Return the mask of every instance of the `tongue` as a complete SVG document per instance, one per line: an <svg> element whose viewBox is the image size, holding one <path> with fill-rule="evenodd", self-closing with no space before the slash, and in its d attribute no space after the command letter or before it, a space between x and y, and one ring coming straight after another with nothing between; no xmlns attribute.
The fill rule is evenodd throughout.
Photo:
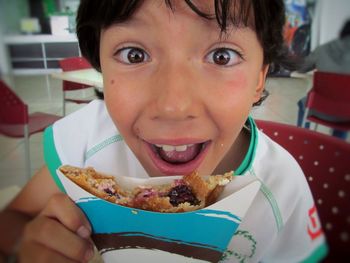
<svg viewBox="0 0 350 263"><path fill-rule="evenodd" d="M185 163L190 161L194 159L199 153L201 149L201 144L196 144L189 147L184 151L165 151L162 149L158 149L158 152L161 158L166 161L172 163Z"/></svg>

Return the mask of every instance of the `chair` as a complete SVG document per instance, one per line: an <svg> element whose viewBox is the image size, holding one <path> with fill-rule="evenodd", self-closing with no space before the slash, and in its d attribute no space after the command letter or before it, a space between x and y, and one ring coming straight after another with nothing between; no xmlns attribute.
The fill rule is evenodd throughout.
<svg viewBox="0 0 350 263"><path fill-rule="evenodd" d="M326 126L335 130L344 131L350 131L350 75L316 71L314 74L313 86L307 96L306 107L302 124L302 127L305 127L305 123L308 121L316 123L316 129L318 124ZM315 116L313 112L320 113L326 117L320 119L319 115ZM329 121L333 119L339 119L339 121Z"/></svg>
<svg viewBox="0 0 350 263"><path fill-rule="evenodd" d="M67 81L63 81L62 87L63 91L63 116L65 116L66 112L66 102L71 102L79 104L85 103L89 103L91 100L86 99L82 99L68 98L66 93L69 91L85 89L92 88L91 86L83 84ZM70 71L83 69L87 69L92 67L87 60L82 57L69 57L71 58L66 58L59 61L60 68L64 71Z"/></svg>
<svg viewBox="0 0 350 263"><path fill-rule="evenodd" d="M26 167L28 178L30 178L31 174L30 161L29 138L32 135L43 131L45 128L61 118L60 116L39 112L28 114L28 107L1 79L0 81L0 134L10 137L15 138L24 138Z"/></svg>
<svg viewBox="0 0 350 263"><path fill-rule="evenodd" d="M324 262L342 262L349 257L350 239L350 144L331 136L294 126L268 121L256 120L257 126L266 134L292 154L303 170L312 191L323 229L327 238L330 252Z"/></svg>

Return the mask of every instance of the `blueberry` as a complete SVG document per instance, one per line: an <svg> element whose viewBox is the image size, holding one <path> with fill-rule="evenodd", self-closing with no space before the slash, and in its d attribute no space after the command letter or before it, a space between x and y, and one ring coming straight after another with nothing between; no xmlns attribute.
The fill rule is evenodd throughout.
<svg viewBox="0 0 350 263"><path fill-rule="evenodd" d="M187 185L183 185L185 184L181 185L178 185L172 188L169 192L167 196L170 198L170 203L174 206L178 206L179 204L187 202L191 204L192 205L198 205L200 202L195 196L191 188Z"/></svg>
<svg viewBox="0 0 350 263"><path fill-rule="evenodd" d="M107 189L104 189L104 193L105 192L110 196L114 196L115 195L109 188L105 188Z"/></svg>

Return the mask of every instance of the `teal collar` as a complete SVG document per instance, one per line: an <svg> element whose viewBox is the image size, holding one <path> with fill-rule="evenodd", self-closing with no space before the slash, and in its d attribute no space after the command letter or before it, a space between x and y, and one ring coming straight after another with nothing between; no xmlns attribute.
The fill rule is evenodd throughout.
<svg viewBox="0 0 350 263"><path fill-rule="evenodd" d="M255 123L252 117L249 116L246 122L246 124L250 129L250 134L251 134L249 147L245 157L241 164L239 166L234 172L235 175L244 175L251 167L255 156L257 143L257 128Z"/></svg>

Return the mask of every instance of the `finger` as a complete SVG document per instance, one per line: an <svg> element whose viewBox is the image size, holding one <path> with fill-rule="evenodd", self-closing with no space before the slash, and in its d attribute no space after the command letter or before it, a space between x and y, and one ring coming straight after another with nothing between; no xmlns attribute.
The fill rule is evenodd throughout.
<svg viewBox="0 0 350 263"><path fill-rule="evenodd" d="M86 218L86 217L79 207L77 207L75 203L65 194L60 193L55 195L49 200L48 204L42 212L41 214L45 216L57 219L59 221L69 229L74 232L75 232L80 236L84 238L88 238L91 234L91 228L90 224Z"/></svg>
<svg viewBox="0 0 350 263"><path fill-rule="evenodd" d="M63 255L52 250L38 243L33 242L29 242L27 243L23 243L20 250L18 254L18 262L25 263L48 263L46 262L55 263L74 263L79 262L68 258Z"/></svg>
<svg viewBox="0 0 350 263"><path fill-rule="evenodd" d="M73 232L68 229L63 225L59 222L54 219L45 217L44 216L40 216L33 221L34 222L29 223L25 230L24 237L26 242L32 242L39 243L48 248L54 251L57 251L61 254L71 259L82 262L88 261L93 256L94 252L92 242L86 239L80 237Z"/></svg>

